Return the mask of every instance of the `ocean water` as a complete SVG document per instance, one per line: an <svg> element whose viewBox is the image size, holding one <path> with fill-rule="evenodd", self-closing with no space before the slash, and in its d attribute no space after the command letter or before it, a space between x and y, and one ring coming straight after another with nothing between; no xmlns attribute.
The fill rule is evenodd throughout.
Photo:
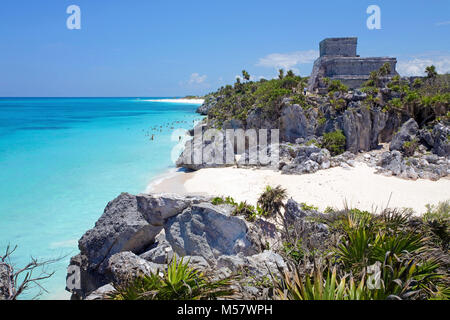
<svg viewBox="0 0 450 320"><path fill-rule="evenodd" d="M172 151L177 145L181 129L189 129L201 118L195 113L196 105L148 101L148 98L0 98L0 251L3 252L8 244L19 246L13 256L13 262L19 267L27 263L32 256L43 260L66 256L61 260L47 269L56 273L42 285L50 292L42 294L41 299L64 299L70 296L65 291L65 275L70 256L78 253L77 242L84 232L93 226L102 213L107 203L122 192L136 193L144 192L151 180L174 167L171 157ZM38 292L37 288L22 297L30 299Z"/></svg>

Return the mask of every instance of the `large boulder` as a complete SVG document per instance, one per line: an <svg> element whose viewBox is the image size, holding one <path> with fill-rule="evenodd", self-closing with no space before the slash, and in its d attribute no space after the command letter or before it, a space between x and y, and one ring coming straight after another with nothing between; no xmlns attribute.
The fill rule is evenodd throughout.
<svg viewBox="0 0 450 320"><path fill-rule="evenodd" d="M252 276L259 280L273 276L281 277L287 269L287 265L283 258L278 254L270 250L267 250L261 253L251 256L245 258L245 265L248 270Z"/></svg>
<svg viewBox="0 0 450 320"><path fill-rule="evenodd" d="M226 138L224 131L220 131L221 136L208 138L205 134L202 136L186 141L184 150L176 161L176 166L185 168L191 170L199 170L205 168L213 168L230 166L234 165L234 149L231 141ZM232 163L227 163L226 155L232 153Z"/></svg>
<svg viewBox="0 0 450 320"><path fill-rule="evenodd" d="M246 266L243 271L248 271L246 281L264 281L271 274L278 274L278 269L287 267L282 258L273 251L262 251L268 248L279 248L280 235L275 225L263 219L251 223L240 217L232 215L233 207L228 205L214 206L204 198L164 194L140 195L136 196L124 193L109 203L103 214L93 229L87 232L80 241L80 253L72 258L68 269L67 290L73 293L72 298L94 300L103 299L112 292L114 286L122 285L139 276L158 273L167 270L167 265L175 258L183 258L191 267L208 273L214 270L214 278L221 279L230 275L241 267ZM246 289L251 297L262 297L261 292L251 287ZM164 229L154 237L155 230ZM100 252L95 255L94 248Z"/></svg>
<svg viewBox="0 0 450 320"><path fill-rule="evenodd" d="M85 300L104 300L106 299L112 294L116 291L112 284L110 283L109 283L97 289L88 296L87 296Z"/></svg>
<svg viewBox="0 0 450 320"><path fill-rule="evenodd" d="M300 138L304 138L313 135L315 131L316 121L317 123L316 116L312 110L305 111L302 107L296 104L292 105L288 104L283 107L281 112L280 121L280 140L287 142L295 142L296 139Z"/></svg>
<svg viewBox="0 0 450 320"><path fill-rule="evenodd" d="M148 222L148 212L143 211L138 204L138 200L136 196L126 193L122 193L119 197L108 203L103 214L92 229L88 230L79 241L79 248L82 254L86 256L92 269L104 267L103 263L114 254L123 251L140 252L152 243L157 235L162 229L162 225L153 225Z"/></svg>
<svg viewBox="0 0 450 320"><path fill-rule="evenodd" d="M314 145L310 145L308 146L301 146L297 149L297 153L294 162L298 164L300 164L310 160L311 155L320 153L322 150L316 146Z"/></svg>
<svg viewBox="0 0 450 320"><path fill-rule="evenodd" d="M342 125L344 134L346 138L346 150L354 153L371 150L377 147L379 142L379 135L385 127L388 115L380 110L371 110L363 106L359 107L350 108L345 111L342 117Z"/></svg>
<svg viewBox="0 0 450 320"><path fill-rule="evenodd" d="M439 156L449 157L450 155L450 127L445 125L441 123L439 123L434 126L432 136L433 134L433 153L437 154Z"/></svg>
<svg viewBox="0 0 450 320"><path fill-rule="evenodd" d="M203 256L210 263L214 263L219 256L224 255L235 255L239 253L246 255L251 255L259 252L261 244L255 243L256 236L251 234L246 222L242 219L238 217L232 216L230 211L206 203L193 205L178 215L168 220L164 227L167 240L177 254L182 256L191 255Z"/></svg>
<svg viewBox="0 0 450 320"><path fill-rule="evenodd" d="M128 252L121 252L114 255L109 258L107 270L107 274L110 280L115 284L123 284L140 276L144 276L152 274L156 274L165 269L167 267L164 265L156 264L143 259L131 252L127 251Z"/></svg>
<svg viewBox="0 0 450 320"><path fill-rule="evenodd" d="M214 107L220 99L220 97L216 97L211 95L206 97L202 105L198 108L197 108L196 112L201 114L202 115L207 115L210 109Z"/></svg>
<svg viewBox="0 0 450 320"><path fill-rule="evenodd" d="M91 266L94 268L100 267L111 256L116 253L124 251L129 251L139 254L150 245L154 242L155 238L162 230L164 221L173 216L181 212L192 203L199 203L207 198L194 196L186 196L182 197L174 194L142 194L137 196L126 193L122 193L121 195L109 203L105 209L104 213L96 223L94 228L87 231L82 237L79 242L79 248L82 254L86 256Z"/></svg>
<svg viewBox="0 0 450 320"><path fill-rule="evenodd" d="M110 281L106 271L110 257L118 253L129 251L134 254L141 254L151 250L159 233L163 230L163 226L166 220L175 215L180 213L187 207L193 203L199 203L207 199L203 197L191 196L182 197L171 194L142 194L137 196L126 193L122 194L107 204L103 214L96 223L94 227L86 232L79 241L80 254L71 258L67 278L71 282L76 272L79 277L79 284L69 284L67 290L73 293L78 298L83 298L94 290ZM158 252L147 253L150 257L149 260L157 260Z"/></svg>
<svg viewBox="0 0 450 320"><path fill-rule="evenodd" d="M155 238L155 242L148 248L147 248L145 252L139 255L139 257L148 261L159 264L168 264L173 257L173 252L172 248L169 243L166 239L164 230Z"/></svg>
<svg viewBox="0 0 450 320"><path fill-rule="evenodd" d="M303 244L315 249L318 248L324 244L328 238L330 233L327 225L318 221L324 215L315 209L306 207L298 203L292 199L289 199L286 206L286 210L284 214L285 219L295 236L301 239Z"/></svg>
<svg viewBox="0 0 450 320"><path fill-rule="evenodd" d="M395 150L396 151L388 152L384 152L378 162L377 165L387 170L391 171L393 175L399 175L405 170L405 166L403 162L403 157L401 153L399 151Z"/></svg>
<svg viewBox="0 0 450 320"><path fill-rule="evenodd" d="M412 118L405 122L402 126L397 134L395 134L390 144L390 150L393 151L395 150L405 152L407 148L406 149L407 142L411 143L416 139L419 129L417 122Z"/></svg>
<svg viewBox="0 0 450 320"><path fill-rule="evenodd" d="M146 221L155 226L163 226L164 221L173 216L181 212L191 204L195 204L209 200L205 197L185 195L183 196L175 194L141 194L136 196L139 210L143 215Z"/></svg>
<svg viewBox="0 0 450 320"><path fill-rule="evenodd" d="M216 266L219 269L225 268L229 270L229 273L238 273L245 269L248 275L254 279L261 280L272 275L281 276L280 270L287 270L287 265L283 258L278 254L270 250L266 250L260 253L251 256L235 255L223 255L218 258Z"/></svg>
<svg viewBox="0 0 450 320"><path fill-rule="evenodd" d="M305 218L308 214L296 201L291 198L286 203L284 216L286 220L288 223L292 223L296 221L297 220Z"/></svg>

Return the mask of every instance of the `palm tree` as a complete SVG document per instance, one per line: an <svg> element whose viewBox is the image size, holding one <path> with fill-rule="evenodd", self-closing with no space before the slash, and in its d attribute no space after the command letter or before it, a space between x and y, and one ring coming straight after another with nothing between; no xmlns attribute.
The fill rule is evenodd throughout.
<svg viewBox="0 0 450 320"><path fill-rule="evenodd" d="M249 81L250 79L250 75L246 70L242 70L242 73L244 80Z"/></svg>
<svg viewBox="0 0 450 320"><path fill-rule="evenodd" d="M438 74L436 70L436 67L433 65L426 67L425 71L427 75L427 78L431 79L435 79L436 78Z"/></svg>
<svg viewBox="0 0 450 320"><path fill-rule="evenodd" d="M265 190L259 198L257 203L261 208L264 211L270 216L273 216L277 214L281 214L281 208L284 207L283 201L287 198L287 191L280 186L274 188L267 186Z"/></svg>
<svg viewBox="0 0 450 320"><path fill-rule="evenodd" d="M280 80L284 78L284 70L283 69L279 69L279 76L278 76Z"/></svg>

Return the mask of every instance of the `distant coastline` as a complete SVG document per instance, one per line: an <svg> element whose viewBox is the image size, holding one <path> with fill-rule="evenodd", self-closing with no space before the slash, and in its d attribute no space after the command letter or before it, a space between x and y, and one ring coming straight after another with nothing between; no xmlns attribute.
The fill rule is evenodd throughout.
<svg viewBox="0 0 450 320"><path fill-rule="evenodd" d="M199 105L203 104L204 100L205 99L199 98L192 98L194 99L188 98L176 98L172 99L152 99L146 100L144 101L159 102L175 103L190 104L199 104Z"/></svg>

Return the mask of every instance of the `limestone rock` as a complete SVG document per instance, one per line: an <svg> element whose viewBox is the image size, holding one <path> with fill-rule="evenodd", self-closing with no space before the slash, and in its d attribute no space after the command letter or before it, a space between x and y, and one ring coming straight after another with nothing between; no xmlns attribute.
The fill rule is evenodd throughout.
<svg viewBox="0 0 450 320"><path fill-rule="evenodd" d="M121 252L114 255L109 258L107 269L107 273L112 281L117 284L122 284L137 277L142 276L159 273L161 271L165 269L165 265L161 265L149 262L137 256L131 252L127 251L125 252Z"/></svg>
<svg viewBox="0 0 450 320"><path fill-rule="evenodd" d="M287 200L285 213L284 215L286 220L290 223L291 223L299 219L302 219L307 216L307 213L299 206L297 202L291 198Z"/></svg>
<svg viewBox="0 0 450 320"><path fill-rule="evenodd" d="M433 131L434 144L433 145L433 153L438 154L436 155L441 156L450 157L450 128L449 126L445 126L441 123L439 123L434 126Z"/></svg>
<svg viewBox="0 0 450 320"><path fill-rule="evenodd" d="M108 298L111 293L115 292L115 289L111 283L109 283L97 289L88 296L87 296L85 300L104 300Z"/></svg>
<svg viewBox="0 0 450 320"><path fill-rule="evenodd" d="M168 264L171 260L173 256L173 252L172 248L167 240L166 241L164 230L155 238L155 242L143 253L139 255L139 257L148 261L158 264Z"/></svg>
<svg viewBox="0 0 450 320"><path fill-rule="evenodd" d="M261 280L270 276L271 273L276 276L280 277L281 275L280 270L284 271L287 270L287 264L280 255L270 250L267 250L262 253L247 257L244 258L246 269L247 267L249 271L257 280Z"/></svg>
<svg viewBox="0 0 450 320"><path fill-rule="evenodd" d="M183 196L175 194L140 194L136 196L139 211L141 211L146 221L155 226L162 226L165 220L181 212L192 203L198 203L208 200L204 197L194 196Z"/></svg>
<svg viewBox="0 0 450 320"><path fill-rule="evenodd" d="M94 228L87 231L79 241L79 248L82 254L86 256L92 268L97 268L111 256L116 253L124 251L140 252L152 243L156 235L162 230L162 226L155 226L150 224L146 219L146 214L139 208L137 197L127 193L122 193L119 197L108 203L103 214L96 223Z"/></svg>
<svg viewBox="0 0 450 320"><path fill-rule="evenodd" d="M169 219L164 226L167 239L176 253L182 256L193 255L202 256L210 263L214 263L220 255L234 255L241 252L246 255L257 253L259 249L257 244L250 242L249 230L245 221L239 217L231 216L230 212L214 206L208 203L193 205L177 216Z"/></svg>
<svg viewBox="0 0 450 320"><path fill-rule="evenodd" d="M221 98L219 97L217 97L217 98L211 95L206 97L204 102L196 111L196 112L201 114L202 115L207 115L210 109L214 107Z"/></svg>
<svg viewBox="0 0 450 320"><path fill-rule="evenodd" d="M404 151L404 145L406 142L410 142L414 140L416 137L418 133L419 128L417 122L412 118L405 123L404 123L397 134L395 134L390 144L390 150L393 151L393 150Z"/></svg>
<svg viewBox="0 0 450 320"><path fill-rule="evenodd" d="M316 121L316 117L310 114L312 111L306 111L298 105L290 105L288 104L283 107L280 118L280 139L285 142L295 142L299 138L304 138L314 134Z"/></svg>
<svg viewBox="0 0 450 320"><path fill-rule="evenodd" d="M380 110L369 110L363 107L360 107L355 109L347 109L342 116L342 120L343 132L346 138L346 150L355 153L359 151L368 151L377 147L380 134L385 127L388 116Z"/></svg>
<svg viewBox="0 0 450 320"><path fill-rule="evenodd" d="M209 270L211 266L210 265L206 260L206 259L201 256L185 256L181 258L183 258L183 262L188 264L190 267L203 272L204 271Z"/></svg>
<svg viewBox="0 0 450 320"><path fill-rule="evenodd" d="M205 168L212 168L232 166L234 165L234 160L232 163L228 163L226 156L231 153L233 158L234 154L234 149L231 142L227 139L223 131L218 131L219 136L217 138L213 136L207 139L206 135L186 141L184 150L176 161L176 166L185 168L191 170L199 170Z"/></svg>

